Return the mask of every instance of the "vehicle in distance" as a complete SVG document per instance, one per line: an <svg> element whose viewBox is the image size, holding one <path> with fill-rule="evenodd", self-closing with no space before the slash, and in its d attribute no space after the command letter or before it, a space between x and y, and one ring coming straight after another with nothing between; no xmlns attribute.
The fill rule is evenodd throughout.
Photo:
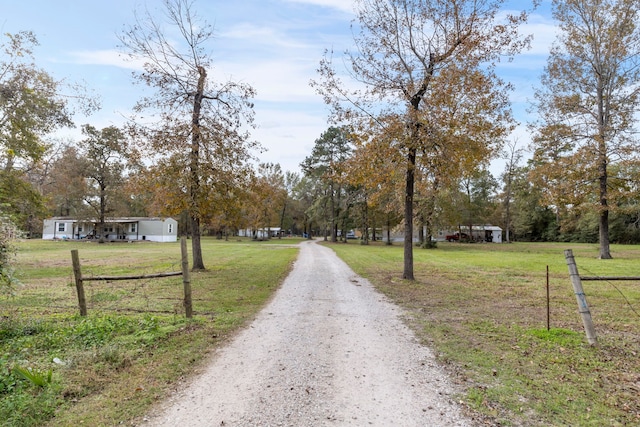
<svg viewBox="0 0 640 427"><path fill-rule="evenodd" d="M445 239L449 242L458 241L462 238L464 241L464 239L468 239L468 235L465 233L461 233L457 232L455 233L450 235L446 235Z"/></svg>

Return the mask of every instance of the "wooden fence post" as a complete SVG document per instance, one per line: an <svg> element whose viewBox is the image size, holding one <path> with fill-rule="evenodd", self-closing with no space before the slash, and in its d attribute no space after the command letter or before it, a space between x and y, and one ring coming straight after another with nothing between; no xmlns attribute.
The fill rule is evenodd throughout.
<svg viewBox="0 0 640 427"><path fill-rule="evenodd" d="M564 251L574 291L577 301L580 314L581 314L586 334L589 344L593 346L597 345L597 339L591 316L582 285L581 281L572 251L570 249Z"/></svg>
<svg viewBox="0 0 640 427"><path fill-rule="evenodd" d="M80 311L80 316L87 316L87 311L85 295L83 286L83 282L79 257L78 250L73 249L75 250L71 250L73 268L78 299Z"/></svg>
<svg viewBox="0 0 640 427"><path fill-rule="evenodd" d="M188 260L188 256L186 236L181 238L181 257L182 271L184 290L184 300L185 314L186 318L192 318L192 301L191 288L189 267Z"/></svg>

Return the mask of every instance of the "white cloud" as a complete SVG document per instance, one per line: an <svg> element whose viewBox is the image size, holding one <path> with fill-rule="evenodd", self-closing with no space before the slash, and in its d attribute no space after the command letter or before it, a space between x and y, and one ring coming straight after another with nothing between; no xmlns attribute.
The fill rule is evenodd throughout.
<svg viewBox="0 0 640 427"><path fill-rule="evenodd" d="M527 53L534 55L548 55L552 44L556 39L558 32L558 28L550 22L544 22L530 23L524 26L523 27L523 31L534 35L531 45L531 49Z"/></svg>
<svg viewBox="0 0 640 427"><path fill-rule="evenodd" d="M349 13L353 13L354 9L354 2L351 0L284 0L291 3L308 4L336 9L345 12Z"/></svg>
<svg viewBox="0 0 640 427"><path fill-rule="evenodd" d="M284 170L298 171L300 162L311 152L314 142L327 127L327 110L322 99L309 85L309 80L318 78L316 71L325 49L335 49L338 72L343 70L339 53L352 45L353 39L349 25L353 16L354 0L245 0L238 2L212 2L209 16L215 24L216 34L212 43L213 67L209 72L216 81L231 80L251 84L258 92L255 111L258 128L252 131L252 137L270 150L260 155L260 161L280 163ZM113 45L78 43L77 37L67 36L68 45L55 44L69 53L57 56L57 63L66 67L74 73L80 73L99 89L105 98L105 110L89 119L99 127L106 126L121 119L120 111L127 111L142 94L144 86L131 86L130 70L141 70L143 61L126 62L121 53L114 49L98 49ZM506 80L512 80L517 87L512 97L518 120L526 121L525 105L532 95L531 87L537 84L557 28L548 16L532 15L529 23L522 28L523 34L534 34L532 49L517 56L512 64L503 63L500 67ZM520 126L514 134L522 141L528 138L526 129ZM114 28L121 24L122 20L110 22L110 26ZM64 28L53 27L58 35ZM345 84L353 83L345 76ZM56 20L48 20L47 24L52 25ZM251 13L245 12L250 4Z"/></svg>
<svg viewBox="0 0 640 427"><path fill-rule="evenodd" d="M259 127L252 132L252 138L266 146L269 150L259 155L260 162L279 163L284 170L295 172L299 171L299 165L302 161L311 151L315 141L328 127L326 116L322 110L322 103L316 108L306 108L293 111L282 105L272 106L256 109L256 120Z"/></svg>
<svg viewBox="0 0 640 427"><path fill-rule="evenodd" d="M251 63L219 63L215 70L213 75L226 80L242 81L251 85L257 90L257 99L261 101L276 102L298 102L307 101L316 102L319 98L309 84L310 79L315 78L315 68L318 61L301 60L299 61L274 59L265 61L259 61Z"/></svg>
<svg viewBox="0 0 640 427"><path fill-rule="evenodd" d="M94 50L72 51L68 54L71 58L73 63L84 65L106 65L135 70L140 70L145 62L142 60L129 60L127 56L116 50L110 49L105 50Z"/></svg>
<svg viewBox="0 0 640 427"><path fill-rule="evenodd" d="M252 46L260 45L269 46L269 50L284 49L297 49L304 48L305 45L289 37L281 31L271 27L255 25L251 23L245 22L234 26L230 29L222 33L221 37L232 39L235 41L246 41L250 42Z"/></svg>

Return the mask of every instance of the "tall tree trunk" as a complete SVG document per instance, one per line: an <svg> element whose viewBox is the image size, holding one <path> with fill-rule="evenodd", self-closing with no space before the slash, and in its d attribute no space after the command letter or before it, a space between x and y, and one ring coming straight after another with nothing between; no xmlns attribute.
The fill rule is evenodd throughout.
<svg viewBox="0 0 640 427"><path fill-rule="evenodd" d="M192 238L192 270L204 270L204 266L201 248L200 219L196 216L190 217L190 227Z"/></svg>
<svg viewBox="0 0 640 427"><path fill-rule="evenodd" d="M99 222L100 236L99 243L105 243L106 239L105 232L105 220L106 204L105 187L103 183L99 183L100 187L99 204Z"/></svg>
<svg viewBox="0 0 640 427"><path fill-rule="evenodd" d="M507 179L506 188L505 203L505 239L506 243L510 243L511 213L510 211L511 205L510 201L511 197L511 189L512 183L511 168L509 168Z"/></svg>
<svg viewBox="0 0 640 427"><path fill-rule="evenodd" d="M506 243L510 243L511 242L510 231L511 224L510 213L510 206L508 203L506 207L506 212L505 217L506 215L505 226L505 238Z"/></svg>
<svg viewBox="0 0 640 427"><path fill-rule="evenodd" d="M599 185L600 189L599 194L600 203L599 224L599 259L611 259L609 232L609 212L607 196L607 183L608 185L607 162L606 155L601 151L599 162ZM601 146L599 150L604 150ZM605 144L601 142L602 147Z"/></svg>
<svg viewBox="0 0 640 427"><path fill-rule="evenodd" d="M280 218L280 229L278 237L278 239L281 239L284 231L284 224L286 209L287 204L285 199L281 213Z"/></svg>
<svg viewBox="0 0 640 427"><path fill-rule="evenodd" d="M378 238L376 231L377 222L379 218L376 214L373 219L370 227L372 231L371 232L371 240L375 242Z"/></svg>
<svg viewBox="0 0 640 427"><path fill-rule="evenodd" d="M203 261L201 245L199 193L200 192L199 177L199 153L201 139L200 126L200 117L203 97L204 95L204 86L206 79L206 70L201 66L198 67L199 75L197 90L194 99L192 118L191 153L190 154L190 175L191 180L190 187L191 206L189 207L190 211L192 242L192 257L193 261L192 270L206 270Z"/></svg>
<svg viewBox="0 0 640 427"><path fill-rule="evenodd" d="M413 251L413 207L414 193L415 177L416 155L416 148L410 147L407 157L406 177L405 186L405 200L404 219L405 223L404 234L404 261L403 278L409 280L414 280Z"/></svg>
<svg viewBox="0 0 640 427"><path fill-rule="evenodd" d="M330 195L331 225L331 242L337 242L337 233L338 225L336 217L335 200L334 195L335 197L334 186L332 181L329 187L330 191Z"/></svg>
<svg viewBox="0 0 640 427"><path fill-rule="evenodd" d="M606 130L609 122L607 112L609 108L605 108L605 98L604 83L601 77L599 78L597 88L598 110L598 134L597 139L598 153L599 191L600 212L599 210L599 259L611 259L609 236L609 217L608 196L607 145L607 134Z"/></svg>
<svg viewBox="0 0 640 427"><path fill-rule="evenodd" d="M361 244L366 245L370 244L369 243L369 214L368 207L367 198L365 195L365 201L363 211L363 230ZM374 237L374 242L375 240L375 226L373 229Z"/></svg>
<svg viewBox="0 0 640 427"><path fill-rule="evenodd" d="M419 123L415 118L410 122L411 126L410 146L408 150L407 158L405 188L405 200L404 219L405 223L404 238L404 261L403 278L409 280L414 280L413 249L413 214L415 175L417 152L417 148L420 137ZM417 115L422 97L426 92L428 84L433 73L434 68L433 57L431 57L427 75L420 88L410 99L411 109L410 113Z"/></svg>

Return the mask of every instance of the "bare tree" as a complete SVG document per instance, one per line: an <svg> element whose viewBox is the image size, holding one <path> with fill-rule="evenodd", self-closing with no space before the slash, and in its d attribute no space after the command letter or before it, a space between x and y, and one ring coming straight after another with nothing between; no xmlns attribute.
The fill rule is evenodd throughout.
<svg viewBox="0 0 640 427"><path fill-rule="evenodd" d="M253 106L251 99L255 94L253 88L248 85L231 81L214 83L207 72L212 64L211 53L206 49L213 36L213 28L195 14L192 0L164 0L164 18L169 25L146 10L142 15L136 13L136 22L119 37L123 47L133 59L143 59L144 71L134 74L138 80L156 90L154 96L143 98L136 106L136 112L150 111L155 113L160 121L143 126L139 120L134 128L137 134L145 137L148 143L147 154L153 158L164 158L166 165L172 166L163 173L174 178L174 185L182 185L181 191L171 192L180 200L167 200L167 205L177 210L186 208L189 218L194 270L205 270L201 247L201 223L213 201L209 200L210 186L233 177L251 156L250 150L258 145L250 142L246 129L253 123Z"/></svg>
<svg viewBox="0 0 640 427"><path fill-rule="evenodd" d="M421 158L435 152L446 156L446 144L466 145L469 152L474 154L467 157L469 164L485 161L493 151L490 146L499 142L509 129L510 115L507 109L506 86L495 75L492 68L502 55L513 55L528 45L528 38L518 35L518 26L527 20L526 11L516 15L501 13L502 0L356 0L358 32L354 37L357 49L345 55L352 78L363 86L362 90L348 91L334 68L330 54L320 64L321 81L315 84L318 90L333 107L337 121L360 122L361 128L375 124L383 128L379 133L394 133L389 138L402 158L405 173L404 196L404 278L413 280L413 217L416 170Z"/></svg>

